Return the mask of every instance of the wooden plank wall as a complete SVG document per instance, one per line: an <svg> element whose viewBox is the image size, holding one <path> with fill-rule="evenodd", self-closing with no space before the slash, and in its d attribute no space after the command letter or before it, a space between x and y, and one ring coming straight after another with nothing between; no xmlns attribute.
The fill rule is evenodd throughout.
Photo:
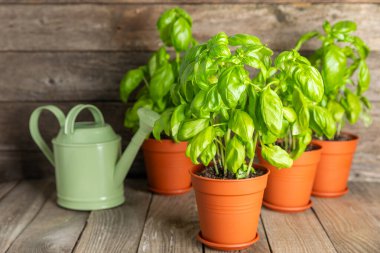
<svg viewBox="0 0 380 253"><path fill-rule="evenodd" d="M195 37L201 42L221 30L229 34L240 33L248 33L255 34L276 51L290 49L301 34L312 29L319 29L324 19L334 22L343 19L351 19L357 22L359 30L357 34L367 42L372 50L369 60L369 65L372 75L372 84L368 94L374 106L373 114L374 124L366 130L361 124L347 129L360 135L361 140L355 159L351 178L355 180L380 181L380 137L379 133L380 121L380 62L380 1L342 0L338 1L320 0L286 0L254 1L193 0L189 1L153 0L18 0L0 0L0 177L1 181L27 177L38 177L52 174L52 168L39 152L29 136L28 129L28 118L33 109L43 104L56 104L66 112L76 103L91 103L99 106L104 113L107 121L112 124L117 132L123 135L126 144L131 134L122 127L123 116L126 106L120 103L118 97L118 83L126 70L146 62L151 52L161 46L155 27L155 23L160 13L166 9L178 4L193 16ZM57 132L57 123L50 114L44 114L40 124L48 139ZM138 176L144 174L141 154L134 164L133 175ZM304 50L314 49L316 44L309 44Z"/></svg>

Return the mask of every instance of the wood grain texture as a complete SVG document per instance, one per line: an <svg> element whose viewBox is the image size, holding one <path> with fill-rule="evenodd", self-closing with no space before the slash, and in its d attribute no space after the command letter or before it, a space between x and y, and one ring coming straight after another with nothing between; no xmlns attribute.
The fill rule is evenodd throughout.
<svg viewBox="0 0 380 253"><path fill-rule="evenodd" d="M119 96L119 84L122 77L125 72L135 67L146 64L151 53L143 52L7 52L1 54L0 61L0 69L2 69L2 77L0 81L0 101L50 101L120 101ZM380 101L380 57L380 52L375 51L368 57L368 65L371 72L371 78L372 82L370 88L366 93L371 101ZM131 98L133 101L133 94Z"/></svg>
<svg viewBox="0 0 380 253"><path fill-rule="evenodd" d="M160 13L173 5L148 5L140 4L127 5L81 4L73 5L66 4L62 5L0 5L0 34L8 34L0 38L0 49L4 51L11 50L107 50L126 50L130 51L143 50L156 50L160 44L155 24ZM194 26L194 36L200 41L204 41L217 32L224 31L229 34L242 33L248 33L257 35L273 49L288 49L293 47L298 37L305 32L315 29L321 29L322 22L326 19L332 22L343 19L351 19L358 24L358 35L366 41L371 49L376 51L380 50L380 14L380 4L362 4L358 5L348 4L253 4L181 5L193 16ZM310 44L305 48L314 48L315 44Z"/></svg>
<svg viewBox="0 0 380 253"><path fill-rule="evenodd" d="M4 182L0 183L0 200L9 192L16 186L18 182L16 181L7 181L9 182Z"/></svg>
<svg viewBox="0 0 380 253"><path fill-rule="evenodd" d="M268 240L266 237L266 233L262 223L261 218L260 218L258 226L258 233L260 237L259 241L247 249L243 250L235 251L230 251L228 252L235 253L267 253L271 252L269 247ZM226 251L221 251L215 250L205 247L205 253L216 253L218 252L221 253Z"/></svg>
<svg viewBox="0 0 380 253"><path fill-rule="evenodd" d="M311 209L301 213L288 214L272 211L263 207L262 212L262 218L263 224L266 230L269 242L272 252L287 253L285 252L293 253L316 252L314 253L325 252L323 253L332 252L336 252L332 244L323 228L314 214Z"/></svg>
<svg viewBox="0 0 380 253"><path fill-rule="evenodd" d="M12 253L22 253L37 252L45 253L52 252L50 253L63 252L71 252L75 245L86 223L89 213L90 212L82 212L65 209L57 206L56 202L55 191L42 208L36 217L17 238L7 252Z"/></svg>
<svg viewBox="0 0 380 253"><path fill-rule="evenodd" d="M315 198L312 200L316 203L313 208L321 223L337 251L342 253L359 252L377 252L380 248L380 242L379 238L380 230L380 222L378 214L380 197L378 193L379 187L378 183L369 184L375 186L365 189L360 189L365 183L359 184L350 184L350 192L343 197L331 199ZM363 192L371 192L369 197ZM371 214L376 209L377 216Z"/></svg>
<svg viewBox="0 0 380 253"><path fill-rule="evenodd" d="M46 180L40 181L24 181L19 184L0 201L0 252L5 252L11 245L11 244L17 237L28 225L32 221L43 205L51 192L53 188L53 186L50 181Z"/></svg>
<svg viewBox="0 0 380 253"><path fill-rule="evenodd" d="M139 180L127 180L125 191L126 201L122 206L106 210L97 211L93 211L90 216L86 227L74 252L136 252L140 239L151 198L151 193L148 192L145 186L145 181Z"/></svg>
<svg viewBox="0 0 380 253"><path fill-rule="evenodd" d="M159 195L154 195L151 204L138 250L138 253L148 253L152 252L159 253L187 253L202 252L202 245L196 241L195 236L199 231L199 227L194 192L192 191L184 195L172 196L171 197Z"/></svg>

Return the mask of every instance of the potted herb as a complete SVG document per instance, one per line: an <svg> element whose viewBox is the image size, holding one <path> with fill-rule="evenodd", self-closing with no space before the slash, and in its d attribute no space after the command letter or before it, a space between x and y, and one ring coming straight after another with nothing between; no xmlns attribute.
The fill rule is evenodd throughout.
<svg viewBox="0 0 380 253"><path fill-rule="evenodd" d="M168 108L173 106L170 94L171 87L178 81L178 72L181 61L181 53L187 50L194 42L191 29L192 25L192 19L185 11L179 8L174 8L166 11L160 16L157 23L157 27L164 45L151 56L147 65L128 71L123 78L120 85L120 96L122 101L127 103L131 93L138 88L137 97L137 101L126 111L124 123L126 128L136 129L138 125L138 119L137 110L141 107L147 107L159 113L163 114L164 119L168 113L162 113ZM180 194L191 190L191 180L187 170L193 166L191 162L185 155L185 151L187 146L186 142L174 143L172 132L165 132L163 140L157 140L150 138L145 141L142 148L146 167L149 187L153 192L163 194ZM174 58L170 57L167 47L173 47L176 54ZM139 84L143 84L141 88Z"/></svg>
<svg viewBox="0 0 380 253"><path fill-rule="evenodd" d="M281 100L267 81L274 73L271 64L272 51L255 36L240 34L229 37L223 32L216 35L206 42L190 49L183 60L180 71L180 82L174 86L171 93L176 105L174 109L167 111L171 115L172 133L180 141L189 141L186 154L196 165L190 171L197 204L201 231L197 239L211 248L226 250L234 250L246 248L258 240L257 228L262 199L269 172L265 167L253 164L257 144L262 135L271 129L277 134L281 128L282 110ZM263 144L266 148L263 152L271 158L271 162L280 167L289 167L293 164L288 154L275 144L276 138ZM231 53L230 46L234 47L235 51Z"/></svg>
<svg viewBox="0 0 380 253"><path fill-rule="evenodd" d="M332 26L326 21L323 25L324 34L317 32L310 32L303 35L299 40L296 46L297 51L307 41L313 38L320 40L322 45L310 57L311 63L321 71L324 83L325 91L325 95L320 104L323 107L332 113L337 130L335 136L327 136L316 128L314 142L322 146L323 148L321 161L318 168L313 188L313 195L321 197L337 197L343 195L348 192L347 183L353 157L358 141L358 137L349 133L342 132L346 120L351 124L357 123L361 118L366 126L370 125L372 121L370 114L371 105L367 98L362 94L369 88L370 82L370 75L366 60L369 54L369 49L365 43L359 37L352 35L356 28L356 23L349 21L341 21Z"/></svg>
<svg viewBox="0 0 380 253"><path fill-rule="evenodd" d="M316 171L321 154L321 147L317 145L310 145L312 137L312 130L321 132L330 138L334 136L335 132L335 126L331 114L324 108L317 104L322 100L324 92L323 80L321 75L315 67L311 66L309 61L294 50L292 51L286 51L279 54L275 61L276 74L269 80L281 99L283 104L283 114L279 145L289 153L294 162L292 167L288 169L281 169L281 167L270 165L268 162L271 158L263 152L259 152L259 157L260 163L269 168L271 173L268 180L268 184L264 196L264 206L278 211L287 212L297 212L305 210L311 207L312 203L310 199L312 189ZM264 137L260 142L264 144L267 140ZM275 140L273 135L269 141ZM265 151L265 146L263 146L261 151Z"/></svg>

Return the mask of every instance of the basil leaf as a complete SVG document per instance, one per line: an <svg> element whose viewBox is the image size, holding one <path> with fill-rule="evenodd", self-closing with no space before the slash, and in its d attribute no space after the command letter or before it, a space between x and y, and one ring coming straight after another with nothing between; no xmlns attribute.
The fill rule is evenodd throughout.
<svg viewBox="0 0 380 253"><path fill-rule="evenodd" d="M334 33L342 33L346 34L351 32L356 31L356 24L354 22L350 21L342 21L338 22L332 26L331 31Z"/></svg>
<svg viewBox="0 0 380 253"><path fill-rule="evenodd" d="M334 137L336 130L336 126L331 114L324 108L319 106L313 106L311 107L310 108L310 128L316 132L319 136L323 135L330 139Z"/></svg>
<svg viewBox="0 0 380 253"><path fill-rule="evenodd" d="M209 164L215 156L216 154L216 150L217 148L215 144L213 143L211 143L202 153L200 156L200 159L203 165L208 166Z"/></svg>
<svg viewBox="0 0 380 253"><path fill-rule="evenodd" d="M216 35L209 40L207 44L207 47L209 51L209 56L213 58L218 58L229 57L231 54L230 50L228 46L228 36L223 32L221 32Z"/></svg>
<svg viewBox="0 0 380 253"><path fill-rule="evenodd" d="M180 141L184 141L188 140L196 135L202 131L209 126L209 119L194 119L196 120L191 120L183 121L180 126L179 128L177 137Z"/></svg>
<svg viewBox="0 0 380 253"><path fill-rule="evenodd" d="M242 165L245 161L245 150L244 146L235 135L227 144L226 149L226 154L225 158L226 158L225 162L225 166L227 166L227 169L233 173L236 173L237 171Z"/></svg>
<svg viewBox="0 0 380 253"><path fill-rule="evenodd" d="M350 91L351 90L346 89L345 92L345 97L341 102L341 103L345 110L348 121L352 124L354 124L358 121L360 114L362 110L360 100L361 99Z"/></svg>
<svg viewBox="0 0 380 253"><path fill-rule="evenodd" d="M250 45L263 45L258 37L247 34L236 34L234 35L229 37L228 39L229 43L231 46Z"/></svg>
<svg viewBox="0 0 380 253"><path fill-rule="evenodd" d="M241 110L234 110L230 119L228 123L228 127L245 142L250 142L248 141L252 139L254 131L254 126L253 121L249 115L249 114Z"/></svg>
<svg viewBox="0 0 380 253"><path fill-rule="evenodd" d="M289 168L292 166L293 162L288 153L284 150L278 146L274 145L275 146L270 146L262 145L262 157L272 165L279 169L284 168Z"/></svg>
<svg viewBox="0 0 380 253"><path fill-rule="evenodd" d="M214 140L215 136L215 132L213 127L209 126L194 137L187 148L188 151L187 154L190 158L194 164L199 164L198 159L198 158L201 154Z"/></svg>
<svg viewBox="0 0 380 253"><path fill-rule="evenodd" d="M327 108L328 110L331 114L332 115L335 122L341 122L343 119L345 112L344 108L338 103L332 100L330 100L327 105Z"/></svg>
<svg viewBox="0 0 380 253"><path fill-rule="evenodd" d="M365 61L361 60L359 64L359 75L358 79L359 91L359 95L363 93L368 90L370 83L370 75L368 67Z"/></svg>
<svg viewBox="0 0 380 253"><path fill-rule="evenodd" d="M225 105L226 105L230 108L235 108L237 105L240 98L242 94L246 89L245 79L247 74L243 68L239 66L232 66L223 71L220 76L218 82L218 90L221 97Z"/></svg>
<svg viewBox="0 0 380 253"><path fill-rule="evenodd" d="M153 101L149 98L142 96L144 97L139 98L134 104L133 107L128 109L125 114L124 122L124 126L127 128L137 128L137 127L139 123L139 118L137 112L138 109L142 107L146 107L150 109L152 109L153 105Z"/></svg>
<svg viewBox="0 0 380 253"><path fill-rule="evenodd" d="M325 88L327 94L335 90L344 85L345 79L344 77L347 66L347 60L345 55L343 51L339 47L334 45L329 45L325 50L322 61L322 68L321 73L323 77Z"/></svg>
<svg viewBox="0 0 380 253"><path fill-rule="evenodd" d="M176 51L178 52L185 51L189 46L192 38L191 29L191 28L188 22L183 18L179 18L174 22L171 33L172 44Z"/></svg>
<svg viewBox="0 0 380 253"><path fill-rule="evenodd" d="M297 115L293 108L289 107L283 107L283 113L284 117L288 122L292 123L296 121L297 117Z"/></svg>
<svg viewBox="0 0 380 253"><path fill-rule="evenodd" d="M293 77L295 81L299 86L302 91L302 92L306 97L315 102L320 102L322 99L324 92L323 80L322 77L319 72L315 67L309 65L303 64L302 65L298 65L298 67L294 69L293 73Z"/></svg>
<svg viewBox="0 0 380 253"><path fill-rule="evenodd" d="M319 32L311 31L313 32L310 32L303 34L297 42L294 48L294 50L300 51L299 50L304 43L309 40L319 35Z"/></svg>
<svg viewBox="0 0 380 253"><path fill-rule="evenodd" d="M281 100L277 94L269 88L266 88L262 93L260 99L260 103L261 115L266 126L272 133L276 135L280 134L282 126L283 110L283 106Z"/></svg>
<svg viewBox="0 0 380 253"><path fill-rule="evenodd" d="M170 123L170 119L171 119L174 108L169 108L161 114L160 118L155 122L153 129L153 135L156 140L160 140L161 138L161 133L163 130L168 137L170 134L170 127L171 129Z"/></svg>
<svg viewBox="0 0 380 253"><path fill-rule="evenodd" d="M177 141L178 141L177 135L179 130L179 127L182 122L186 117L185 113L186 111L187 106L186 104L182 104L182 105L177 106L174 110L170 120L171 132L174 140Z"/></svg>
<svg viewBox="0 0 380 253"><path fill-rule="evenodd" d="M151 97L154 101L157 101L161 99L170 91L171 85L172 85L174 81L174 77L171 65L169 64L164 64L164 65L157 69L152 78L150 84L149 88L149 92Z"/></svg>
<svg viewBox="0 0 380 253"><path fill-rule="evenodd" d="M159 31L161 40L166 44L164 45L171 46L172 44L170 35L173 22L176 20L176 10L174 9L170 9L162 13L157 22L157 28Z"/></svg>
<svg viewBox="0 0 380 253"><path fill-rule="evenodd" d="M123 102L127 102L130 94L136 89L143 79L144 77L143 69L139 68L128 71L121 81L120 86L120 97Z"/></svg>

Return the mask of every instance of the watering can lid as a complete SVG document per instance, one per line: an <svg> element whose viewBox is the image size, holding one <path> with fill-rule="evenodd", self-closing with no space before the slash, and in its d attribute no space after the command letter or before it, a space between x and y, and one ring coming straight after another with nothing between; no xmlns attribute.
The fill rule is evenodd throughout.
<svg viewBox="0 0 380 253"><path fill-rule="evenodd" d="M94 122L77 122L74 126L74 132L67 134L65 133L64 129L61 129L57 137L52 141L56 144L70 145L75 144L99 144L112 141L115 141L121 138L120 136L115 133L110 125L105 123L101 124Z"/></svg>

